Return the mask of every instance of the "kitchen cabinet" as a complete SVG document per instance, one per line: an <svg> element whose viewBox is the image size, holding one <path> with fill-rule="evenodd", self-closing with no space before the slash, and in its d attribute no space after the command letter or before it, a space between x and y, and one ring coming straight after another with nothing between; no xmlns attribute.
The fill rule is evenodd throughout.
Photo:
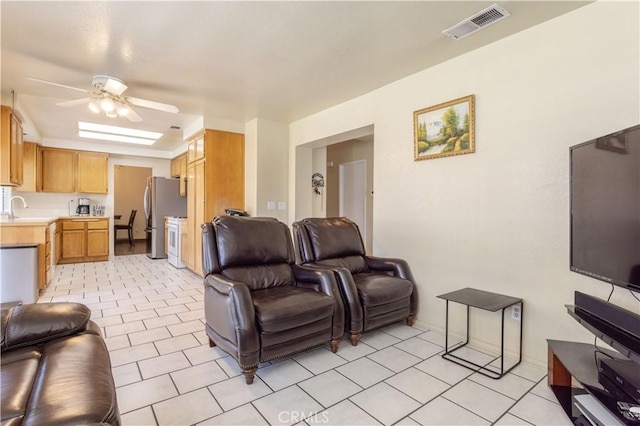
<svg viewBox="0 0 640 426"><path fill-rule="evenodd" d="M45 278L46 284L50 283L53 276L55 269L55 258L56 242L55 238L57 227L56 221L49 225L46 237L45 254Z"/></svg>
<svg viewBox="0 0 640 426"><path fill-rule="evenodd" d="M187 221L185 231L187 234L187 244L182 245L184 246L186 253L186 257L182 258L188 269L195 271L195 261L194 257L195 255L194 250L195 242L189 237L193 236L195 225L195 214L196 208L195 204L196 200L195 193L195 188L196 184L195 177L195 163L189 163L187 167L187 175L186 175L189 187L189 191L187 193Z"/></svg>
<svg viewBox="0 0 640 426"><path fill-rule="evenodd" d="M108 194L107 180L108 170L108 154L104 153L79 151L77 154L77 172L76 191L81 193Z"/></svg>
<svg viewBox="0 0 640 426"><path fill-rule="evenodd" d="M181 156L179 164L180 168L180 176L179 174L180 179L179 192L182 197L186 196L186 185L187 179L186 181L187 160L187 156L186 154L182 156Z"/></svg>
<svg viewBox="0 0 640 426"><path fill-rule="evenodd" d="M197 135L188 143L187 158L188 163L203 159L205 158L205 152L206 136L207 132L218 132L211 130L207 130Z"/></svg>
<svg viewBox="0 0 640 426"><path fill-rule="evenodd" d="M206 200L205 163L205 160L201 160L194 163L194 180L193 191L195 195L194 212L194 237L191 239L194 245L193 249L194 257L194 272L203 275L202 260L202 238L201 225L207 220L206 209L207 211ZM209 221L213 218L209 216Z"/></svg>
<svg viewBox="0 0 640 426"><path fill-rule="evenodd" d="M23 146L23 180L21 185L15 188L16 191L27 192L36 192L37 190L38 175L37 168L38 163L37 159L38 151L38 146L36 143L24 141Z"/></svg>
<svg viewBox="0 0 640 426"><path fill-rule="evenodd" d="M108 260L109 252L109 218L68 218L60 220L61 228L61 250L59 263L74 263L103 261Z"/></svg>
<svg viewBox="0 0 640 426"><path fill-rule="evenodd" d="M87 221L87 235L86 239L87 243L87 261L91 261L108 260L109 252L109 226L108 219L102 220Z"/></svg>
<svg viewBox="0 0 640 426"><path fill-rule="evenodd" d="M51 221L43 221L31 222L25 221L8 222L0 224L0 244L5 245L34 244L38 245L38 268L37 275L38 287L40 290L46 287L50 281L53 275L52 262L52 248L51 235L55 222L53 217Z"/></svg>
<svg viewBox="0 0 640 426"><path fill-rule="evenodd" d="M39 167L40 175L39 184L41 192L76 193L74 192L84 193L107 194L108 190L107 184L108 168L108 154L104 153L85 151L79 151L55 148L41 147L37 159L41 161Z"/></svg>
<svg viewBox="0 0 640 426"><path fill-rule="evenodd" d="M61 225L60 221L57 221L56 224L55 232L54 247L54 264L58 264L60 260L61 256Z"/></svg>
<svg viewBox="0 0 640 426"><path fill-rule="evenodd" d="M186 263L188 268L199 275L203 276L202 261L202 240L201 225L219 215L224 215L226 208L244 208L244 134L234 133L207 129L192 139L188 145L188 157L187 172L187 214L188 254Z"/></svg>
<svg viewBox="0 0 640 426"><path fill-rule="evenodd" d="M43 147L40 149L41 189L42 192L75 193L76 169L76 152L72 150Z"/></svg>
<svg viewBox="0 0 640 426"><path fill-rule="evenodd" d="M5 186L17 186L22 184L23 178L23 131L21 121L16 112L7 106L0 106L0 185Z"/></svg>
<svg viewBox="0 0 640 426"><path fill-rule="evenodd" d="M171 178L180 178L180 187L179 191L181 196L186 196L186 179L187 157L187 152L181 155L172 159L170 167Z"/></svg>
<svg viewBox="0 0 640 426"><path fill-rule="evenodd" d="M187 225L188 219L181 219L180 234L180 254L179 252L180 259L186 266L189 258L189 235Z"/></svg>
<svg viewBox="0 0 640 426"><path fill-rule="evenodd" d="M177 156L171 160L170 167L170 174L172 178L176 178L180 177L180 158L183 156Z"/></svg>

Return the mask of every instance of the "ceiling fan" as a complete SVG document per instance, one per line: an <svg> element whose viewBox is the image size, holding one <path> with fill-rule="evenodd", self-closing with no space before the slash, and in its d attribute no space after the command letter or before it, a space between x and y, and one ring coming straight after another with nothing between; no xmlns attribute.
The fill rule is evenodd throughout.
<svg viewBox="0 0 640 426"><path fill-rule="evenodd" d="M128 87L124 81L118 78L107 75L95 75L92 80L93 90L88 90L30 77L25 77L33 81L87 93L89 97L56 103L57 106L68 107L87 103L90 110L96 113L103 113L109 117L126 116L130 121L137 122L142 121L142 117L134 111L133 106L137 106L152 109L173 113L177 113L179 111L176 106L128 96L121 96Z"/></svg>

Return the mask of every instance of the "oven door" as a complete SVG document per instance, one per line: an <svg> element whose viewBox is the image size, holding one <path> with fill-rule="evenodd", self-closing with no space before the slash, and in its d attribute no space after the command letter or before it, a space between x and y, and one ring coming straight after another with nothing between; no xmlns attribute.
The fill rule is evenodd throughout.
<svg viewBox="0 0 640 426"><path fill-rule="evenodd" d="M177 245L178 243L179 233L177 224L168 223L168 254L174 255L178 254L178 249Z"/></svg>
<svg viewBox="0 0 640 426"><path fill-rule="evenodd" d="M167 227L168 239L167 245L168 253L168 260L171 265L177 268L182 268L186 266L181 262L180 257L180 228L178 224L174 221L170 220Z"/></svg>

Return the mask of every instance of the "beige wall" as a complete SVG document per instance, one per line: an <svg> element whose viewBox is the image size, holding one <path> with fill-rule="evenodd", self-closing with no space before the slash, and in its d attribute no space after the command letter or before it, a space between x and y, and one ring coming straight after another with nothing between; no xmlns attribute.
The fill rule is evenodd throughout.
<svg viewBox="0 0 640 426"><path fill-rule="evenodd" d="M121 215L120 221L114 220L114 223L121 224L127 224L132 210L137 210L133 228L133 235L134 239L146 239L146 234L145 230L146 224L143 201L143 195L145 190L147 178L152 176L152 169L147 167L141 167L114 165L114 214ZM118 231L118 239L126 239L128 234L124 231Z"/></svg>
<svg viewBox="0 0 640 426"><path fill-rule="evenodd" d="M288 219L288 169L286 165L288 161L289 145L288 124L257 118L246 123L245 130L245 209L252 216L274 217L286 223Z"/></svg>
<svg viewBox="0 0 640 426"><path fill-rule="evenodd" d="M335 138L367 125L375 128L374 176L375 186L373 254L405 258L413 270L419 292L418 324L437 330L445 329L445 302L435 296L467 286L524 298L524 360L546 366L546 338L593 342L593 336L569 316L564 305L572 303L575 289L606 299L610 285L569 271L569 146L637 124L640 117L640 4L636 2L596 2L552 20L383 87L374 91L291 124L291 152L302 152L322 139ZM476 96L476 153L419 162L413 160L413 111L471 94ZM499 346L499 315L474 310L471 328L473 343L495 349ZM301 179L291 183L293 194L307 185L312 162L291 156L290 175ZM617 287L611 301L638 312L637 301ZM463 313L455 310L454 330L461 332ZM299 216L298 210L311 209L310 205L296 204L291 217ZM507 333L517 328L517 322L507 319ZM509 343L507 349L512 354L516 347Z"/></svg>

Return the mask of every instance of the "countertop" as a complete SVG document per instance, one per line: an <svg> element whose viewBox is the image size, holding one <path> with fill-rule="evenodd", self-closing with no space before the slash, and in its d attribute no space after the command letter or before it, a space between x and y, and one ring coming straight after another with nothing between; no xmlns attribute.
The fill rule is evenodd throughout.
<svg viewBox="0 0 640 426"><path fill-rule="evenodd" d="M0 226L10 226L14 227L21 226L36 226L40 225L42 226L46 226L56 221L59 217L17 217L19 218L12 219L4 218L0 219Z"/></svg>
<svg viewBox="0 0 640 426"><path fill-rule="evenodd" d="M0 226L11 226L15 227L20 226L47 226L56 221L60 219L83 220L109 219L109 216L52 216L50 217L19 217L12 220L5 218L0 218Z"/></svg>

